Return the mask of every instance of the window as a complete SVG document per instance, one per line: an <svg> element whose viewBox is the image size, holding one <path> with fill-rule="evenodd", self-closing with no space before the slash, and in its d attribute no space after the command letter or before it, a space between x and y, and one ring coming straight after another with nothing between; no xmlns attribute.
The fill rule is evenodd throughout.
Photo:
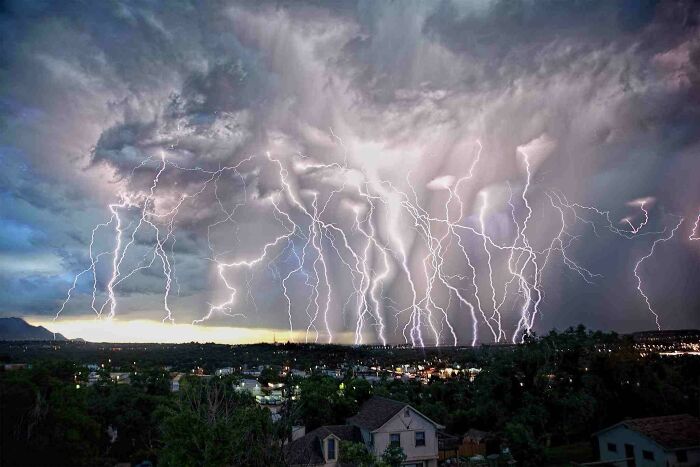
<svg viewBox="0 0 700 467"><path fill-rule="evenodd" d="M415 446L425 446L425 432L421 431L417 431L416 433L415 431Z"/></svg>
<svg viewBox="0 0 700 467"><path fill-rule="evenodd" d="M687 453L688 452L684 450L680 450L676 452L676 458L677 462L681 462L683 463L688 461Z"/></svg>
<svg viewBox="0 0 700 467"><path fill-rule="evenodd" d="M643 459L652 461L656 458L654 458L654 453L650 451L644 450L642 452Z"/></svg>
<svg viewBox="0 0 700 467"><path fill-rule="evenodd" d="M327 443L327 458L328 460L332 460L336 459L336 448L335 439L333 438L328 438Z"/></svg>
<svg viewBox="0 0 700 467"><path fill-rule="evenodd" d="M410 417L410 410L407 406L404 410L404 417L406 418Z"/></svg>
<svg viewBox="0 0 700 467"><path fill-rule="evenodd" d="M617 445L614 443L607 443L607 450L610 452L617 452Z"/></svg>
<svg viewBox="0 0 700 467"><path fill-rule="evenodd" d="M374 433L370 433L370 446L374 446Z"/></svg>
<svg viewBox="0 0 700 467"><path fill-rule="evenodd" d="M390 434L390 446L396 446L400 447L400 433L394 433Z"/></svg>
<svg viewBox="0 0 700 467"><path fill-rule="evenodd" d="M624 444L625 452L625 457L628 458L627 463L626 461L627 467L635 467L636 465L634 446L630 444Z"/></svg>

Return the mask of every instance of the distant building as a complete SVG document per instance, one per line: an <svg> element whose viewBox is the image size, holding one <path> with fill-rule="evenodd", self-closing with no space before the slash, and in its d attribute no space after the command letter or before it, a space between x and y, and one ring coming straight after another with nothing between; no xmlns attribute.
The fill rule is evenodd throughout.
<svg viewBox="0 0 700 467"><path fill-rule="evenodd" d="M665 345L669 345L681 343L696 343L700 342L700 330L693 329L689 330L656 330L652 331L636 332L631 335L635 343L640 344Z"/></svg>
<svg viewBox="0 0 700 467"><path fill-rule="evenodd" d="M222 368L215 370L215 375L218 376L223 376L230 375L234 373L234 368L230 367L224 367L226 368Z"/></svg>
<svg viewBox="0 0 700 467"><path fill-rule="evenodd" d="M278 394L271 394L267 395L256 395L255 398L256 402L260 405L271 406L280 406L283 402L283 398Z"/></svg>
<svg viewBox="0 0 700 467"><path fill-rule="evenodd" d="M687 467L700 465L700 419L689 415L666 416L625 420L598 432L594 435L597 439L600 456L600 460L606 464L595 464L625 467Z"/></svg>
<svg viewBox="0 0 700 467"><path fill-rule="evenodd" d="M253 379L244 379L234 388L238 391L245 391L251 393L253 396L257 396L261 394L261 385L257 380Z"/></svg>
<svg viewBox="0 0 700 467"><path fill-rule="evenodd" d="M180 384L181 380L184 375L184 373L177 373L172 377L170 385L171 389L171 392L178 392L180 389Z"/></svg>
<svg viewBox="0 0 700 467"><path fill-rule="evenodd" d="M2 365L4 366L2 368L6 371L13 371L23 369L27 369L31 368L31 364L23 363L7 363Z"/></svg>
<svg viewBox="0 0 700 467"><path fill-rule="evenodd" d="M407 467L436 467L438 462L438 447L437 430L444 428L405 403L381 397L375 396L365 402L358 413L347 420L347 424L320 427L293 441L285 447L288 465L302 466L338 466L340 441L350 441L363 443L378 459L389 445L396 445L402 448L407 457L403 465Z"/></svg>
<svg viewBox="0 0 700 467"><path fill-rule="evenodd" d="M100 375L95 371L91 371L88 375L88 385L92 385L96 383L100 380Z"/></svg>
<svg viewBox="0 0 700 467"><path fill-rule="evenodd" d="M307 372L303 370L295 369L291 369L290 372L292 376L303 378L307 378L309 376Z"/></svg>
<svg viewBox="0 0 700 467"><path fill-rule="evenodd" d="M110 372L110 377L112 381L118 384L129 384L130 382L130 373L126 372Z"/></svg>

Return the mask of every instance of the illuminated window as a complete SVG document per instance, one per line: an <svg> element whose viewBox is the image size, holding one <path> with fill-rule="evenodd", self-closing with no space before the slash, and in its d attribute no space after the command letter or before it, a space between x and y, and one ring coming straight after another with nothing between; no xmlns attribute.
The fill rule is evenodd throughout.
<svg viewBox="0 0 700 467"><path fill-rule="evenodd" d="M398 433L393 433L391 434L390 435L390 446L395 446L400 447L400 434Z"/></svg>
<svg viewBox="0 0 700 467"><path fill-rule="evenodd" d="M415 446L425 446L425 432L421 431L417 431L416 433L415 431Z"/></svg>

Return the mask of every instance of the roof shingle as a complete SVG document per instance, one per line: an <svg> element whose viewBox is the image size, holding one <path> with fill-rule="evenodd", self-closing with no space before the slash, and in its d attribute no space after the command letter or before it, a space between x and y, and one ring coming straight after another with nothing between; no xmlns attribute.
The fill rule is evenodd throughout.
<svg viewBox="0 0 700 467"><path fill-rule="evenodd" d="M359 412L354 416L348 419L348 423L370 431L378 429L409 404L377 396L373 396L363 404Z"/></svg>
<svg viewBox="0 0 700 467"><path fill-rule="evenodd" d="M314 465L323 464L325 461L321 446L321 441L331 434L344 441L361 442L361 435L357 427L346 425L330 425L328 426L322 426L295 440L285 446L285 458L288 464L293 465Z"/></svg>
<svg viewBox="0 0 700 467"><path fill-rule="evenodd" d="M654 417L625 420L621 424L650 438L666 449L676 449L700 446L700 419L687 414L678 415Z"/></svg>

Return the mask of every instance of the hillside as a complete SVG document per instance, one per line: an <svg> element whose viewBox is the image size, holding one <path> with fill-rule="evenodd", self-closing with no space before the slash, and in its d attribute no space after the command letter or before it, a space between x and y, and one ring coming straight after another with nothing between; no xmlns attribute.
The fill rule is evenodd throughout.
<svg viewBox="0 0 700 467"><path fill-rule="evenodd" d="M56 334L41 326L34 326L28 323L24 319L14 317L8 318L0 318L0 341L14 341L29 340L33 341L42 340L59 340L63 341L67 340L63 335L56 333Z"/></svg>

